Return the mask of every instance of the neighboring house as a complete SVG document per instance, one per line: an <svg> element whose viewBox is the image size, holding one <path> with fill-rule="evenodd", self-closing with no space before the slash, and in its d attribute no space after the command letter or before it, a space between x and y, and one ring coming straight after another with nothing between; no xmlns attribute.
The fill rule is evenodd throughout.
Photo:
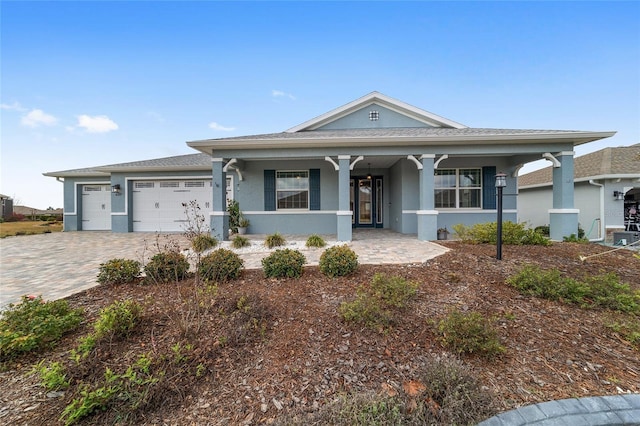
<svg viewBox="0 0 640 426"><path fill-rule="evenodd" d="M14 213L13 208L13 200L11 197L1 194L0 195L1 214L0 216L4 219L8 219L12 217Z"/></svg>
<svg viewBox="0 0 640 426"><path fill-rule="evenodd" d="M184 225L184 203L195 199L209 217L213 236L228 238L227 198L237 199L243 213L251 222L249 233L335 234L339 241L351 241L353 228L388 228L400 233L415 234L422 240L436 240L438 228L496 220L495 176L497 171L509 174L505 194L516 194L517 172L523 164L548 155L562 165L554 175L553 188L557 195L550 216L552 238L560 239L577 231L578 219L573 204L573 147L612 136L616 132L471 128L373 91L365 96L283 132L187 142L188 146L201 152L196 154L49 173L44 174L64 180L65 230L110 230L114 232L151 231L173 232L182 230ZM504 219L516 221L517 212L516 197L505 196Z"/></svg>
<svg viewBox="0 0 640 426"><path fill-rule="evenodd" d="M22 215L29 219L34 219L38 217L49 216L55 217L62 218L63 214L63 209L55 209L51 208L44 210L37 209L32 207L16 205L14 208L14 213Z"/></svg>
<svg viewBox="0 0 640 426"><path fill-rule="evenodd" d="M637 213L640 196L640 143L631 146L619 147L611 147L578 157L574 161L574 177L575 207L579 210L578 221L589 239L613 242L613 233L628 230L640 231L640 224ZM519 176L518 220L528 222L533 226L550 224L547 211L552 208L553 199L552 182L553 166Z"/></svg>

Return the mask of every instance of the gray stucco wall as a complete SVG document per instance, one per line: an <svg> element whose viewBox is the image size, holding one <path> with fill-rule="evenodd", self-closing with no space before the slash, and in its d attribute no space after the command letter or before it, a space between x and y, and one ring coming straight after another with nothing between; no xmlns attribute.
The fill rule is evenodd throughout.
<svg viewBox="0 0 640 426"><path fill-rule="evenodd" d="M109 184L108 177L104 178L90 177L85 177L81 178L65 178L63 185L63 207L64 211L63 218L63 231L75 231L82 230L82 185L87 184Z"/></svg>
<svg viewBox="0 0 640 426"><path fill-rule="evenodd" d="M379 128L400 127L432 127L427 124L398 113L378 104L374 103L368 107L363 108L344 117L334 121L320 128L325 130L334 129ZM369 117L369 111L376 111L380 114L378 120L372 121Z"/></svg>

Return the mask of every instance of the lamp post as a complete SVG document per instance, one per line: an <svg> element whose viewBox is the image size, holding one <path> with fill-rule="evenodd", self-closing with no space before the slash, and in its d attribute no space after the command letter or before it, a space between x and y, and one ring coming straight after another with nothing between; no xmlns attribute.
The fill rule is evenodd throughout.
<svg viewBox="0 0 640 426"><path fill-rule="evenodd" d="M502 212L503 208L502 204L503 198L503 188L506 187L506 174L502 173L498 173L495 177L495 186L497 189L497 257L496 255L497 260L502 260Z"/></svg>

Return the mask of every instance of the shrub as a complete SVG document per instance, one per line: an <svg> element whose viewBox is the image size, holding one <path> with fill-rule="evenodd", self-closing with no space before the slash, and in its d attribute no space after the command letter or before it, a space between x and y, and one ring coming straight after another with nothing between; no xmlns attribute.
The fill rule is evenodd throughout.
<svg viewBox="0 0 640 426"><path fill-rule="evenodd" d="M620 282L616 274L612 273L589 277L579 280L563 277L557 269L543 270L536 266L527 265L516 274L507 279L507 283L513 286L522 293L552 300L559 300L579 304L583 307L602 308L631 313L640 313L640 291L633 291L629 285Z"/></svg>
<svg viewBox="0 0 640 426"><path fill-rule="evenodd" d="M315 247L317 248L324 247L326 244L325 240L317 234L313 234L307 238L306 245L306 247Z"/></svg>
<svg viewBox="0 0 640 426"><path fill-rule="evenodd" d="M229 228L233 233L237 233L238 231L239 222L241 214L238 201L234 200L230 200L227 207L227 211L229 214Z"/></svg>
<svg viewBox="0 0 640 426"><path fill-rule="evenodd" d="M38 374L42 385L46 390L53 391L69 388L69 380L67 380L63 365L58 362L50 362L45 365L45 360L42 360L31 369L31 374Z"/></svg>
<svg viewBox="0 0 640 426"><path fill-rule="evenodd" d="M161 282L179 281L185 278L189 269L189 264L185 256L180 253L173 251L159 253L153 256L148 264L143 267L148 279L156 283Z"/></svg>
<svg viewBox="0 0 640 426"><path fill-rule="evenodd" d="M541 225L543 226L538 226L533 230L541 234L546 237L549 237L550 235L550 229L549 225Z"/></svg>
<svg viewBox="0 0 640 426"><path fill-rule="evenodd" d="M100 338L127 337L136 325L142 313L143 309L141 305L137 302L132 300L126 300L124 301L116 301L101 310L99 316L94 325L96 337Z"/></svg>
<svg viewBox="0 0 640 426"><path fill-rule="evenodd" d="M303 266L306 262L305 256L297 250L287 249L279 249L261 261L265 277L281 277L296 278L301 276L303 271Z"/></svg>
<svg viewBox="0 0 640 426"><path fill-rule="evenodd" d="M61 300L44 302L40 296L35 298L23 296L21 304L10 304L6 310L2 312L0 320L0 358L12 358L21 354L53 345L67 332L78 326L82 318L82 309L70 309L67 301Z"/></svg>
<svg viewBox="0 0 640 426"><path fill-rule="evenodd" d="M275 233L267 236L264 243L266 247L271 248L277 247L279 246L283 246L286 242L283 236L277 232Z"/></svg>
<svg viewBox="0 0 640 426"><path fill-rule="evenodd" d="M319 262L320 271L325 275L331 277L344 276L353 273L358 267L357 255L353 250L346 245L337 245L329 248L322 253Z"/></svg>
<svg viewBox="0 0 640 426"><path fill-rule="evenodd" d="M231 279L235 279L239 277L243 268L243 260L237 254L230 250L220 248L202 258L198 267L200 275L205 281L224 282Z"/></svg>
<svg viewBox="0 0 640 426"><path fill-rule="evenodd" d="M364 287L362 286L358 289L356 299L351 302L343 302L340 306L339 311L341 315L346 321L360 323L373 328L384 328L394 323L395 315L394 311L406 307L410 299L415 296L418 284L397 276L389 277L383 274L376 274L373 279L370 287Z"/></svg>
<svg viewBox="0 0 640 426"><path fill-rule="evenodd" d="M534 230L530 229L525 229L526 223L514 223L510 221L504 221L502 229L502 236L503 244L508 245L541 245L546 246L551 244L550 240ZM465 242L478 243L496 244L497 238L497 222L484 223L476 224L470 227L461 224L457 224L453 226L454 231L459 239Z"/></svg>
<svg viewBox="0 0 640 426"><path fill-rule="evenodd" d="M477 312L462 313L456 309L448 314L448 316L440 321L438 325L438 330L442 336L441 341L445 346L459 354L478 354L485 357L490 358L494 357L503 353L506 349L500 343L497 333L490 320L489 320Z"/></svg>
<svg viewBox="0 0 640 426"><path fill-rule="evenodd" d="M232 247L238 249L245 247L247 247L251 245L250 240L246 237L239 235L237 235L233 238L232 243Z"/></svg>
<svg viewBox="0 0 640 426"><path fill-rule="evenodd" d="M118 284L132 282L140 276L140 262L133 260L115 258L101 264L100 263L99 273L97 277L97 281L102 284Z"/></svg>
<svg viewBox="0 0 640 426"><path fill-rule="evenodd" d="M192 247L196 253L202 253L209 249L210 249L218 245L218 240L214 237L209 234L200 234L195 236L191 242Z"/></svg>
<svg viewBox="0 0 640 426"><path fill-rule="evenodd" d="M586 238L577 236L576 234L572 234L569 236L564 236L563 238L563 242L567 242L584 243L589 243L589 240Z"/></svg>

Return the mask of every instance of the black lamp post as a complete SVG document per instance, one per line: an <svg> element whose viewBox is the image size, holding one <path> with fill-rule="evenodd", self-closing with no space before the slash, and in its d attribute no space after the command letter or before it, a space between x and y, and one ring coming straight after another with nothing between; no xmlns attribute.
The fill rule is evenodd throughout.
<svg viewBox="0 0 640 426"><path fill-rule="evenodd" d="M502 212L503 208L502 204L503 198L503 188L506 187L506 174L502 173L498 173L495 177L495 186L497 189L497 256L496 256L498 260L502 260Z"/></svg>

